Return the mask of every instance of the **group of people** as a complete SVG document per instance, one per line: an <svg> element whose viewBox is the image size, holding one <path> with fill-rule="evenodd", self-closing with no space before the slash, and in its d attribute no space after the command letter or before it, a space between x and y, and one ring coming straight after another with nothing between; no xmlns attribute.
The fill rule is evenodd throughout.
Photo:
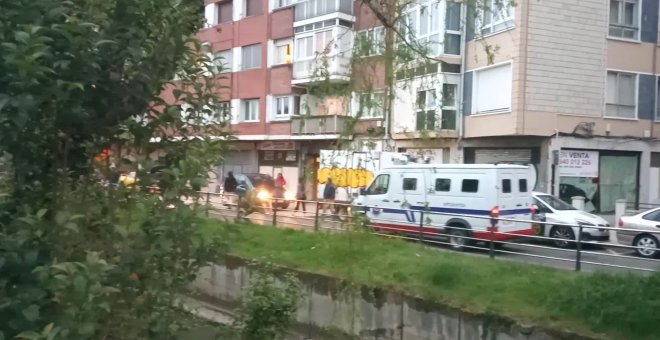
<svg viewBox="0 0 660 340"><path fill-rule="evenodd" d="M332 210L336 196L336 188L331 178L328 178L327 182L324 188L322 197L324 201L322 211L325 216L328 210ZM231 197L238 195L245 194L237 191L240 185L246 186L244 182L239 184L236 179L232 171L228 171L228 175L223 184L223 191ZM293 210L296 211L302 210L302 212L306 212L306 202L307 198L304 178L300 178L297 188L296 197L296 204ZM277 186L285 188L287 183L285 179L281 173L278 174L275 180Z"/></svg>

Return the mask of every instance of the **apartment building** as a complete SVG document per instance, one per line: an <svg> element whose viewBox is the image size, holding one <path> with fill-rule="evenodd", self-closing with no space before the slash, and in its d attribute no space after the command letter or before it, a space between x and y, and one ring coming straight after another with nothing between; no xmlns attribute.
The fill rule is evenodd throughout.
<svg viewBox="0 0 660 340"><path fill-rule="evenodd" d="M588 208L605 213L613 211L616 199L625 199L629 202L656 202L659 196L660 144L658 82L658 0L587 0L578 2L567 0L547 1L517 1L515 6L488 14L474 13L475 23L468 25L463 93L464 133L459 145L466 163L514 161L535 164L538 170L538 190L553 192L565 198L578 194L586 194Z"/></svg>
<svg viewBox="0 0 660 340"><path fill-rule="evenodd" d="M346 136L349 128L354 150L406 151L436 162L449 162L451 154L456 162L460 158L456 149L460 119L460 77L464 39L462 20L465 13L460 3L434 0L425 0L407 9L406 16L422 40L431 47L432 57L439 60L435 67L427 67L411 76L397 76L397 92L391 122L385 122L382 105L365 107L364 102L384 102L385 85L379 58L383 51L384 29L374 15L360 0L208 0L205 7L207 26L197 34L214 56L222 58L225 71L221 76L224 87L221 94L231 108L232 125L237 141L232 143L233 151L225 157L224 163L216 172L220 182L227 171L275 174L282 173L293 190L304 171L309 172L308 197L315 197L313 180L318 166L319 150L333 147L340 136ZM375 66L375 72L371 72L370 91L331 96L314 95L310 89L318 79L318 70L323 67L325 80L337 86L353 86L352 73L365 65ZM368 37L372 43L370 51L358 62L352 58L355 38ZM359 121L349 123L359 110ZM423 136L421 131L431 132Z"/></svg>

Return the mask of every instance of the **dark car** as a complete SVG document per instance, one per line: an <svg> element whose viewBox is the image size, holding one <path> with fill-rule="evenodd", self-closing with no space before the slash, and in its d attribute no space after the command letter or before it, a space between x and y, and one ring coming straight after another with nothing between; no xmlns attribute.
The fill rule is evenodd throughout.
<svg viewBox="0 0 660 340"><path fill-rule="evenodd" d="M295 199L295 195L292 195L286 191L286 189L278 185L276 181L272 176L263 174L246 174L237 174L235 177L239 185L245 180L248 192L252 190L256 192L256 197L261 201L265 203L271 200L273 200L275 207L282 209L287 209L292 201Z"/></svg>

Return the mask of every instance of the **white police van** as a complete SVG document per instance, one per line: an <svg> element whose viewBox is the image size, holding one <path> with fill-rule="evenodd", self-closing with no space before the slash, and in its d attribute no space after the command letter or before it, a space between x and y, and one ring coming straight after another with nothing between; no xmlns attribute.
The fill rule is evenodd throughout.
<svg viewBox="0 0 660 340"><path fill-rule="evenodd" d="M355 201L356 208L364 212L375 230L383 232L406 233L418 234L421 227L425 237L446 237L453 248L462 249L475 241L468 238L486 241L491 240L489 217L492 209L497 208L500 218L531 220L533 205L532 191L536 181L534 170L527 166L506 164L408 164L389 167L380 171L368 187ZM494 240L499 241L535 234L530 222L499 221L495 229Z"/></svg>

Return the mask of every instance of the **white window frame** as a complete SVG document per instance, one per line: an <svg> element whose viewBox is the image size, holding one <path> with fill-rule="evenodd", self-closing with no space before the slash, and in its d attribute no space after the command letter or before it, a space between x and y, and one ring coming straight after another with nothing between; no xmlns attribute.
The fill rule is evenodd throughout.
<svg viewBox="0 0 660 340"><path fill-rule="evenodd" d="M445 35L443 39L443 43L442 45L443 49L443 53L449 55L460 55L461 51L461 46L462 42L461 35L462 37L461 26L460 18L462 18L463 7L461 3L453 0L448 0L450 1L446 1L445 14ZM447 26L447 19L446 21L448 11L449 3L455 4L459 6L459 26L458 30L449 29ZM459 43L459 50L457 54L452 53L448 53L447 48L448 44L447 43L447 36L457 36Z"/></svg>
<svg viewBox="0 0 660 340"><path fill-rule="evenodd" d="M618 15L618 21L614 23L611 22L612 9L610 1L608 7L608 38L628 40L640 41L641 35L641 1L637 0L610 0L619 2ZM634 21L632 25L627 25L622 22L625 15L625 4L634 4L636 12L633 19ZM634 31L634 37L624 37L622 32L627 31ZM621 36L613 35L611 33L613 28L621 30L622 34Z"/></svg>
<svg viewBox="0 0 660 340"><path fill-rule="evenodd" d="M296 38L294 46L294 60L297 61L313 59L315 55L315 51L314 36L313 34L306 34ZM307 54L308 51L311 51L311 54Z"/></svg>
<svg viewBox="0 0 660 340"><path fill-rule="evenodd" d="M605 105L603 113L603 117L613 119L634 120L638 120L638 114L639 78L639 74L634 73L630 72L625 72L610 70L608 70L606 77L606 84ZM626 75L633 76L634 85L633 100L634 105L620 104L618 96L620 95L620 91L618 91L619 85L619 80L621 75ZM617 84L616 82L617 91L616 93L617 97L616 102L608 102L608 95L607 95L609 83L607 79L610 73L617 75ZM608 115L608 106L625 107L633 107L634 117L625 117L617 115Z"/></svg>
<svg viewBox="0 0 660 340"><path fill-rule="evenodd" d="M438 99L441 98L438 94L437 89L433 88L419 88L415 93L415 131L422 131L435 130L438 125L437 116L438 118L438 110L440 107L438 104ZM429 111L433 111L435 116L434 119L434 125L430 130L427 125L426 129L418 130L418 117L420 112L425 112L425 118ZM424 106L420 106L418 101L420 92L426 92ZM428 101L432 98L432 101Z"/></svg>
<svg viewBox="0 0 660 340"><path fill-rule="evenodd" d="M293 40L289 38L277 40L273 42L273 58L272 65L277 65L292 64L295 54ZM290 50L290 55L287 54L286 53L283 58L280 54L282 48L284 48L285 54L288 49Z"/></svg>
<svg viewBox="0 0 660 340"><path fill-rule="evenodd" d="M262 51L262 47L260 43L256 43L258 44L247 45L241 47L241 69L242 71L255 69L260 69L262 66ZM258 47L259 52L257 57L256 60L258 60L258 65L253 65L251 63L249 67L247 63L245 51L247 49L254 49ZM251 59L255 59L253 57L252 55ZM254 60L249 61L254 62Z"/></svg>
<svg viewBox="0 0 660 340"><path fill-rule="evenodd" d="M320 54L322 54L329 44L336 42L334 28L308 32L304 34L297 35L294 44L294 61L302 61L314 59ZM319 37L323 37L323 49L318 49L317 46L319 43ZM334 46L330 46L328 56L333 56L335 50ZM332 38L327 40L328 36ZM310 43L311 45L311 51L310 48Z"/></svg>
<svg viewBox="0 0 660 340"><path fill-rule="evenodd" d="M229 49L227 50L219 51L214 54L213 59L216 67L219 72L217 73L228 73L233 72L233 49ZM222 54L228 54L228 57L223 57Z"/></svg>
<svg viewBox="0 0 660 340"><path fill-rule="evenodd" d="M504 62L480 68L473 70L472 99L471 111L470 114L473 115L484 115L493 114L508 113L512 111L513 85L513 63L509 61ZM509 99L507 107L486 110L484 111L478 111L479 107L478 103L479 99L479 78L480 72L491 70L499 67L503 67L508 66L510 71L508 80L511 93L509 93Z"/></svg>
<svg viewBox="0 0 660 340"><path fill-rule="evenodd" d="M299 96L291 95L285 95L281 96L273 96L271 100L271 108L270 117L272 121L276 121L289 120L291 116L295 116L299 114L298 108L296 108L296 98ZM280 107L281 105L282 107L287 104L289 109L287 114L279 113Z"/></svg>
<svg viewBox="0 0 660 340"><path fill-rule="evenodd" d="M241 107L239 121L247 123L250 122L259 122L259 105L260 100L257 98L253 98L249 99L241 99ZM249 109L250 111L250 117L247 116Z"/></svg>
<svg viewBox="0 0 660 340"><path fill-rule="evenodd" d="M479 3L478 14L475 23L475 34L478 36L486 36L505 31L514 27L515 15L515 7L511 6L511 0L481 0ZM504 8L497 8L504 4ZM486 24L486 18L490 21Z"/></svg>
<svg viewBox="0 0 660 340"><path fill-rule="evenodd" d="M438 55L442 53L441 48L443 37L444 29L441 24L445 20L441 18L440 4L440 0L419 0L413 5L412 3L405 11L405 23L410 30L409 34L411 39L415 40L423 46L427 46L431 55ZM420 33L421 31L422 8L429 12L428 17L428 21L425 34ZM433 36L437 36L436 40L431 40ZM431 13L435 12L435 18ZM436 22L432 22L434 18Z"/></svg>
<svg viewBox="0 0 660 340"><path fill-rule="evenodd" d="M365 42L369 47L362 56L364 57L381 55L384 53L385 45L385 30L383 26L379 26L372 28L368 29L357 32L357 34L360 39L364 39Z"/></svg>

